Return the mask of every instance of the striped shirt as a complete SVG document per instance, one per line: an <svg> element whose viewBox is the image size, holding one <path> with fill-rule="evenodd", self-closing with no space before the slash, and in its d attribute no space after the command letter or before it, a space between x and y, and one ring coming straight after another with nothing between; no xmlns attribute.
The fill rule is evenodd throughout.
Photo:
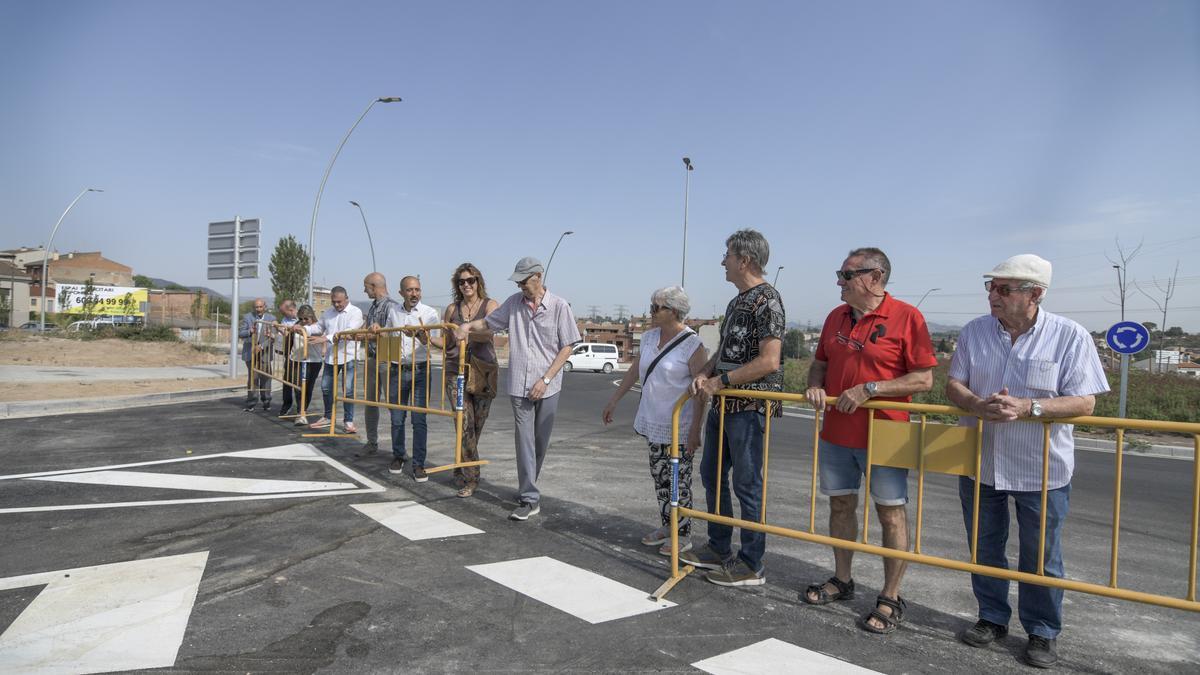
<svg viewBox="0 0 1200 675"><path fill-rule="evenodd" d="M1110 391L1091 335L1078 323L1039 308L1034 326L1013 341L998 319L989 315L974 319L962 329L947 375L968 387L975 395L986 398L1006 387L1010 396L1040 399L1101 394ZM982 461L979 474L981 481L999 490L1040 491L1042 482L1043 428L1041 424L1018 421L1003 423L984 422ZM1049 489L1057 489L1070 483L1074 467L1073 425L1052 424L1050 434ZM959 424L974 427L976 417L963 417Z"/></svg>
<svg viewBox="0 0 1200 675"><path fill-rule="evenodd" d="M485 318L486 325L493 331L508 329L509 334L508 395L525 399L535 384L542 379L560 350L582 340L571 308L563 298L546 291L536 308L532 308L522 293L515 293ZM546 388L543 397L548 399L561 391L563 373L561 368Z"/></svg>

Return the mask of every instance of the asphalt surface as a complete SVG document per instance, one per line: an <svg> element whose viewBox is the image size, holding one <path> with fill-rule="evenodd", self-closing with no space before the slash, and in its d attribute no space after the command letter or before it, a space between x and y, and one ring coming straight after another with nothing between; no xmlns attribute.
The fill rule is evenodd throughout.
<svg viewBox="0 0 1200 675"><path fill-rule="evenodd" d="M167 460L185 460L135 469L152 473L354 484L352 494L170 503L181 498L216 499L225 493L25 479L0 480L0 510L123 502L161 502L130 507L1 513L0 578L207 551L208 557L172 672L696 672L689 664L773 637L880 672L1025 672L1019 658L1025 638L1014 617L1010 638L988 649L966 648L954 636L973 622L975 606L965 574L923 566L911 566L902 591L910 604L905 624L891 637L870 636L854 626L856 617L868 610L883 575L879 559L861 554L854 562L859 598L816 609L797 600L796 589L829 576L833 556L826 547L769 537L765 587L722 589L692 575L666 596L677 606L594 625L482 577L466 567L545 555L649 593L667 577L666 561L637 540L658 522L643 441L631 432L637 394L626 396L613 426L600 425L600 412L613 390L613 375L574 373L567 377L552 446L542 474L542 513L525 524L506 521L516 483L508 399L497 398L481 442L484 483L474 499L457 499L446 473L423 484L386 472L387 454L356 457L360 444L350 439L316 440L314 446L367 483L325 462L295 462L215 455L306 442L295 427L257 413L241 413L239 398L100 413L11 420L0 423L0 455L6 475ZM1059 668L1079 672L1197 672L1200 667L1200 615L1068 592ZM1186 589L1192 464L1180 460L1133 457L1126 459L1121 538L1121 584L1130 588L1182 596ZM1108 582L1113 455L1080 452L1065 542L1067 572L1073 579ZM811 421L791 417L773 427L768 518L774 523L806 530L809 520ZM353 509L351 504L413 501L483 531L483 535L410 541ZM922 549L933 554L965 559L967 550L954 478L928 477ZM35 602L41 587L0 590L0 637ZM431 464L449 459L449 425L431 417ZM817 532L824 532L827 513L818 499ZM880 541L873 517L871 541Z"/></svg>

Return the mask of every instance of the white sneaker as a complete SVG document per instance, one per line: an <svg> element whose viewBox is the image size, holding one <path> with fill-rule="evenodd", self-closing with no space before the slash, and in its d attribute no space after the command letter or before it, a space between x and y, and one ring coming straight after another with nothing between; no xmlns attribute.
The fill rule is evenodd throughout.
<svg viewBox="0 0 1200 675"><path fill-rule="evenodd" d="M315 429L321 429L330 427L331 422L328 418L322 417L316 422L310 425L310 428Z"/></svg>
<svg viewBox="0 0 1200 675"><path fill-rule="evenodd" d="M665 527L660 527L655 530L645 535L641 540L641 544L647 546L657 546L669 542L670 538L669 530Z"/></svg>
<svg viewBox="0 0 1200 675"><path fill-rule="evenodd" d="M678 549L680 553L691 551L693 547L693 545L689 538L686 539L682 538ZM670 541L668 540L658 549L658 553L663 556L670 557L671 551Z"/></svg>
<svg viewBox="0 0 1200 675"><path fill-rule="evenodd" d="M305 416L301 416L294 421L294 425L299 426L303 426L309 424L308 420Z"/></svg>

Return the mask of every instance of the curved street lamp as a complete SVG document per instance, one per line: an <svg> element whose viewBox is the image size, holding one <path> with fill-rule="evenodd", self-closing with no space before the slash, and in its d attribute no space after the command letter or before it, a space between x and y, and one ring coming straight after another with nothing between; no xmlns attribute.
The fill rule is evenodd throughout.
<svg viewBox="0 0 1200 675"><path fill-rule="evenodd" d="M545 267L545 272L543 275L543 284L548 280L548 273L557 250L564 237L575 233L572 231L565 231L560 236Z"/></svg>
<svg viewBox="0 0 1200 675"><path fill-rule="evenodd" d="M785 268L783 266L778 266L772 284L773 287L777 287L777 283L779 276L780 271Z"/></svg>
<svg viewBox="0 0 1200 675"><path fill-rule="evenodd" d="M942 290L939 288L931 288L924 293L918 302L915 307L919 308L921 304L928 295L933 292Z"/></svg>
<svg viewBox="0 0 1200 675"><path fill-rule="evenodd" d="M83 196L89 192L103 192L103 189L87 188L80 193L68 206L60 217L52 230L49 240L44 251L40 283L41 289L41 294L39 306L39 332L44 332L45 328L45 320L46 288L48 283L47 272L49 251L51 250L54 238L59 227L67 215L75 205Z"/></svg>
<svg viewBox="0 0 1200 675"><path fill-rule="evenodd" d="M378 272L377 268L375 254L372 237L361 205L357 201L350 200L349 203L357 207L363 220L364 228L366 231L371 252L373 272Z"/></svg>
<svg viewBox="0 0 1200 675"><path fill-rule="evenodd" d="M315 261L315 251L313 247L316 223L323 191L337 157L353 132L358 125L376 103L392 103L401 101L401 97L381 97L372 101L345 135L332 157L328 165L317 193L310 225L310 230L308 242L310 261L308 276L308 303L313 304L313 284Z"/></svg>
<svg viewBox="0 0 1200 675"><path fill-rule="evenodd" d="M694 168L689 157L683 157L682 160L685 167L685 199L683 221L683 247L681 271L681 287L685 287L686 271L687 226L688 214L688 208L690 185L690 174Z"/></svg>

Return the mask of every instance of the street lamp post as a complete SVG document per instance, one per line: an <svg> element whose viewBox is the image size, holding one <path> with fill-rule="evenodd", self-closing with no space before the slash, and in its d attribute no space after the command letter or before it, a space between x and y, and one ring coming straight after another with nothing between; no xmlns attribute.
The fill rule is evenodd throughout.
<svg viewBox="0 0 1200 675"><path fill-rule="evenodd" d="M573 231L565 231L560 236L545 267L545 271L543 275L543 284L547 281L550 268L556 252L563 239L566 236L573 234Z"/></svg>
<svg viewBox="0 0 1200 675"><path fill-rule="evenodd" d="M921 304L928 295L933 292L942 290L939 288L931 288L925 292L916 305L916 308L919 308Z"/></svg>
<svg viewBox="0 0 1200 675"><path fill-rule="evenodd" d="M777 283L779 276L780 271L785 268L783 266L778 266L772 284L772 286L777 288Z"/></svg>
<svg viewBox="0 0 1200 675"><path fill-rule="evenodd" d="M332 156L322 180L315 201L311 222L308 243L310 258L307 299L309 303L313 304L313 284L315 261L314 238L316 225L322 194L334 164L342 149L357 126L376 103L392 103L401 101L400 97L380 97L371 102L346 134Z"/></svg>
<svg viewBox="0 0 1200 675"><path fill-rule="evenodd" d="M349 203L357 207L363 220L364 228L366 231L371 252L373 272L378 272L377 267L375 254L372 237L361 205L357 201L350 200Z"/></svg>
<svg viewBox="0 0 1200 675"><path fill-rule="evenodd" d="M682 160L685 166L685 197L683 221L683 246L681 272L681 287L685 287L686 273L687 226L690 185L690 174L694 168L689 157L683 157Z"/></svg>
<svg viewBox="0 0 1200 675"><path fill-rule="evenodd" d="M41 289L39 307L39 332L45 332L45 315L47 276L48 258L57 230L69 212L84 195L89 192L103 192L103 189L87 188L80 193L68 206L58 220L52 231L44 252L40 283Z"/></svg>

